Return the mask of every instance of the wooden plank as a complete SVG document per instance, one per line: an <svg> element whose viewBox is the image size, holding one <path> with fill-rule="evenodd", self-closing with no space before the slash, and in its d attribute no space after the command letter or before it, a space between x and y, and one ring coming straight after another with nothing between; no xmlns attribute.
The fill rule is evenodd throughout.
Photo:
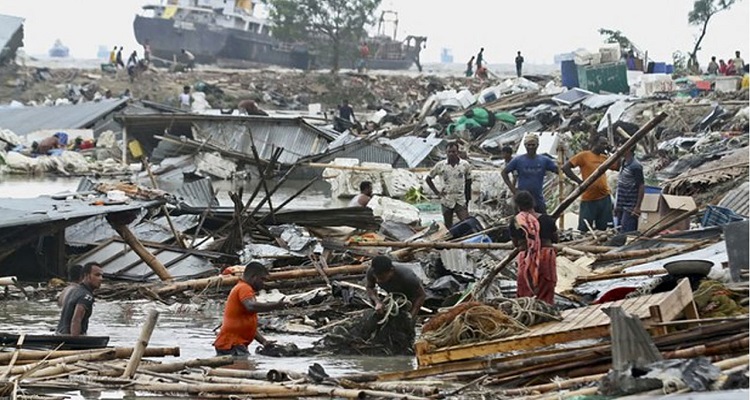
<svg viewBox="0 0 750 400"><path fill-rule="evenodd" d="M534 327L527 333L484 342L429 350L425 347L418 347L418 364L422 366L483 356L510 351L524 350L577 340L604 337L609 335L609 318L600 310L614 306L620 306L626 311L650 322L658 322L653 319L665 321L675 318L692 300L692 292L687 281L681 281L675 289L671 292L645 296L587 307L583 309L569 310L563 313L564 320L556 323L552 322ZM658 313L654 314L649 311L657 307Z"/></svg>

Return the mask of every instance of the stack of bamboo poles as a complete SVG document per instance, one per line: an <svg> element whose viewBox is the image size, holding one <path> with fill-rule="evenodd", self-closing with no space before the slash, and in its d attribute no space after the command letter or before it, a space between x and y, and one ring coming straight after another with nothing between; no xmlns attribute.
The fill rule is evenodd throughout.
<svg viewBox="0 0 750 400"><path fill-rule="evenodd" d="M494 392L513 397L544 393L597 383L611 367L612 345L608 340L598 344L569 348L552 348L536 349L518 354L505 354L494 358L462 361L429 366L411 371L404 371L381 374L358 374L347 376L349 380L366 382L371 381L381 382L431 378L446 381L468 382L481 387L493 387ZM685 326L692 327L653 338L654 343L665 359L682 359L700 357L708 357L720 367L733 368L744 363L744 369L748 368L748 347L750 340L747 315L742 317L664 322L652 327L666 326L672 329ZM587 394L595 394L596 388L589 388ZM555 379L554 383L538 383Z"/></svg>

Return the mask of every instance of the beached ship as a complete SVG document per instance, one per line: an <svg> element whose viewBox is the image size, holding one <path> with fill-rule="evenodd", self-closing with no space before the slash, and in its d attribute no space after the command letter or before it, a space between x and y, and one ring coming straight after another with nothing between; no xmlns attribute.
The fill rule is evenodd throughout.
<svg viewBox="0 0 750 400"><path fill-rule="evenodd" d="M251 0L168 0L162 4L151 4L143 7L143 14L135 16L134 29L136 40L142 45L148 44L156 60L183 61L182 48L190 51L195 57L197 63L212 64L263 65L277 65L290 68L307 69L328 67L327 57L320 57L318 49L305 43L287 43L273 37L269 21L257 15L255 3ZM369 69L407 69L416 62L419 67L419 55L426 38L410 36L401 42L383 34L366 39L372 56L367 63ZM342 67L354 67L357 60L353 57L344 57ZM346 50L349 54L357 54L357 44L353 43L352 51Z"/></svg>

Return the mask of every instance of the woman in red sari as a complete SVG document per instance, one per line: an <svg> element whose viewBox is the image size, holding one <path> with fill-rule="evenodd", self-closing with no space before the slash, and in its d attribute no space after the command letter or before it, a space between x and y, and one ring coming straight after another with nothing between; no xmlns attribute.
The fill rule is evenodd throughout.
<svg viewBox="0 0 750 400"><path fill-rule="evenodd" d="M521 250L517 258L518 269L517 278L517 297L534 297L549 304L554 305L554 291L557 280L556 267L556 252L552 244L558 241L557 229L555 225L555 220L546 214L540 214L534 211L534 199L528 191L519 191L514 197L514 202L517 208L518 212L510 224L511 236L514 245Z"/></svg>

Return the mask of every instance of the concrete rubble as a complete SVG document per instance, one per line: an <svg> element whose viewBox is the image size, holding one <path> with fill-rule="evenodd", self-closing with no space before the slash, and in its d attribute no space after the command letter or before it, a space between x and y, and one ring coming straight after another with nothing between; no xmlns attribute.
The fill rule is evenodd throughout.
<svg viewBox="0 0 750 400"><path fill-rule="evenodd" d="M621 381L624 394L650 393L656 388L678 392L747 388L748 314L748 155L750 111L747 87L704 76L674 79L671 75L627 70L618 50L606 45L597 52L575 51L564 61L575 63L579 77L612 74L626 86L613 92L592 83L569 85L558 75L485 80L457 77L298 73L272 70L247 71L203 70L185 74L154 70L141 76L121 109L101 111L93 125L86 121L58 128L90 130L92 147L67 145L54 155L35 155L33 133L18 135L0 124L0 174L97 176L99 181L83 182L75 193L35 200L44 206L30 212L10 199L0 199L0 209L50 216L31 231L19 222L0 224L0 265L16 265L35 240L57 243L51 266L32 261L27 271L14 271L20 280L30 280L34 271L64 272L64 267L116 253L103 265L108 281L98 294L109 299L138 299L187 304L196 293L222 300L250 260L262 260L270 269L268 297L290 295L297 309L272 315L274 332L314 332L324 336L313 348L299 348L294 344L264 350L268 356L332 354L345 340L340 328L355 315L371 314L362 285L371 257L383 253L418 273L429 296L416 323L422 336L408 339L415 345L397 352L366 341L351 345L366 354L414 354L420 369L375 374L352 374L329 381L313 366L308 373L272 376L288 385L266 382L270 377L229 376L221 383L243 383L231 379L255 379L262 394L318 396L326 386L329 395L349 397L353 390L386 397L471 396L530 397L534 395L614 395ZM515 297L516 268L507 226L513 214L510 191L502 182L502 147L511 146L514 155L524 154L523 137L532 133L541 135L539 150L560 165L584 148L595 133L607 135L613 145L622 143L663 113L667 116L636 144L653 209L643 209L647 222L636 232L598 231L590 234L576 230L578 201L564 202L577 187L560 176L547 175L543 188L549 211L559 207L561 243L557 244L558 283L554 306ZM0 97L31 107L71 107L101 100L103 89L120 92L117 76L83 71L17 68L13 87L0 90ZM447 141L458 141L462 158L472 165L471 225L463 232L443 225L438 201L424 181L426 174L445 155ZM322 179L328 206L298 209L287 205ZM342 99L348 99L362 123L338 133L331 111ZM613 361L624 353L638 359L645 350L656 359L638 366L652 371L641 379ZM230 203L219 204L211 181L249 181L249 189L228 192ZM362 181L371 181L374 195L366 207L336 207L357 195ZM32 293L10 284L2 298L51 296L61 289L49 284ZM178 110L175 97L185 83L199 92L190 112ZM176 279L167 283L152 264L123 248L140 245ZM236 103L251 97L269 116L239 115ZM224 393L186 367L180 377L204 384L202 393ZM707 262L704 274L670 269L697 260ZM166 192L155 186L174 175L183 180L182 187ZM295 178L305 183L282 199L274 193ZM466 323L463 335L435 338L450 330L452 323ZM97 368L103 376L114 375L118 367L113 362ZM75 378L62 376L49 381L66 388ZM135 233L136 243L117 234L125 227ZM73 221L57 214L67 207L77 212ZM704 81L713 81L714 90L693 90ZM202 377L221 372L222 359ZM627 347L627 335L638 338L639 346ZM157 384L141 380L137 384L152 391ZM607 176L614 193L617 171ZM38 106L47 102L73 105ZM106 207L126 207L113 213Z"/></svg>

